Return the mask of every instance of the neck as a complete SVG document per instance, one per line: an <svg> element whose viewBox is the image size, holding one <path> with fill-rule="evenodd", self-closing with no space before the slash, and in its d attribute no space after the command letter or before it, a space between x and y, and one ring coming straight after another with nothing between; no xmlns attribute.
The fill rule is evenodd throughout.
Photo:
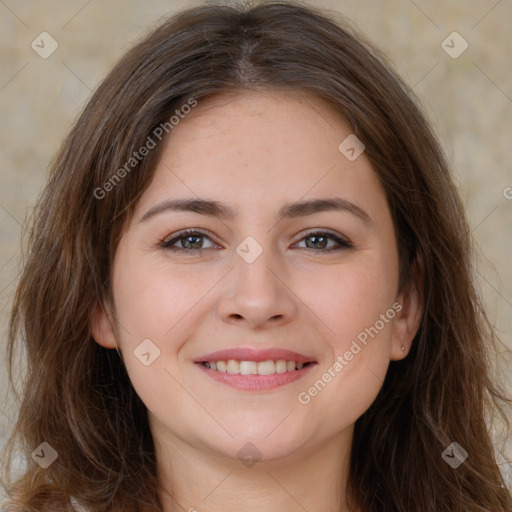
<svg viewBox="0 0 512 512"><path fill-rule="evenodd" d="M302 447L295 452L279 459L268 460L264 457L253 465L235 458L224 456L203 447L192 446L170 434L156 436L158 428L152 429L155 445L158 475L161 483L159 494L164 512L247 512L255 510L278 510L282 512L295 512L299 510L321 512L348 512L345 495L352 430L342 432L319 446Z"/></svg>

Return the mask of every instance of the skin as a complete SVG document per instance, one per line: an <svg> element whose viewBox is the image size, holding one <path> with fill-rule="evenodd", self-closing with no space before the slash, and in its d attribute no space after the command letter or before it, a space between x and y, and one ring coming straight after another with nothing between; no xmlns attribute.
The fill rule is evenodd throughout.
<svg viewBox="0 0 512 512"><path fill-rule="evenodd" d="M394 228L383 189L365 154L350 162L337 147L352 131L349 125L325 103L305 94L275 91L221 95L199 103L172 131L152 182L141 198L119 244L113 268L114 308L97 308L90 325L96 341L106 348L120 347L132 384L147 407L162 486L160 494L165 512L194 509L201 512L266 510L334 512L347 510L344 493L354 422L368 409L380 390L390 361L406 357L421 317L416 287L398 290L398 258ZM285 348L311 356L319 363L303 378L273 390L251 392L234 389L211 379L192 361L215 350L238 347ZM403 307L308 404L299 403L298 394L309 389L361 333L397 302ZM276 214L282 205L293 200L341 197L365 211L372 221L367 223L349 211L326 211L296 218L280 219ZM192 212L166 211L139 222L146 212L164 200L199 197L220 201L238 210L234 219L223 219ZM178 254L162 247L161 240L169 240L186 227L203 231L202 250L183 248L187 235L173 245L190 253ZM354 247L328 251L338 243L329 238L328 246L311 244L311 231L327 229L351 241ZM247 263L235 250L248 235L254 238L264 251L253 263ZM132 352L147 337L160 349L160 356L147 367ZM237 453L250 441L262 458L250 468L239 460ZM172 487L176 502L165 491Z"/></svg>

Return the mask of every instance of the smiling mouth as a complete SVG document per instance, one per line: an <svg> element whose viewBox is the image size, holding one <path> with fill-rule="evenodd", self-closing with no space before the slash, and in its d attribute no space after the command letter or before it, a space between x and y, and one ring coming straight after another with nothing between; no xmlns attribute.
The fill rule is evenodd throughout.
<svg viewBox="0 0 512 512"><path fill-rule="evenodd" d="M201 363L205 367L217 372L235 375L260 375L260 376L286 373L291 372L295 372L314 363L310 362L303 363L291 360L272 360L260 361L238 360L228 359L230 360L209 361L205 361Z"/></svg>
<svg viewBox="0 0 512 512"><path fill-rule="evenodd" d="M254 392L269 391L299 380L312 370L319 363L315 361L299 362L288 360L276 360L254 361L228 359L215 361L197 361L195 365L214 381L241 391Z"/></svg>

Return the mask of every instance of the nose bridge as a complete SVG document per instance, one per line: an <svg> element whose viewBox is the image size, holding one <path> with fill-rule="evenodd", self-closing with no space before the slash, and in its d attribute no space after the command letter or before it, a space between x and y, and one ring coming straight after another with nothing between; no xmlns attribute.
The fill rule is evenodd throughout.
<svg viewBox="0 0 512 512"><path fill-rule="evenodd" d="M248 236L236 248L233 257L233 270L230 274L229 290L221 300L220 313L224 320L243 319L253 326L280 319L284 321L292 315L295 308L293 295L284 282L284 267L279 258L277 249L271 245L271 237L267 236L263 243L259 243L255 237Z"/></svg>
<svg viewBox="0 0 512 512"><path fill-rule="evenodd" d="M272 246L271 237L267 237L260 243L252 236L247 236L236 248L236 253L234 257L235 265L235 293L240 296L253 296L252 301L259 300L265 302L269 302L271 298L274 300L280 287L278 277L280 264L276 249ZM260 242L263 236L259 236Z"/></svg>

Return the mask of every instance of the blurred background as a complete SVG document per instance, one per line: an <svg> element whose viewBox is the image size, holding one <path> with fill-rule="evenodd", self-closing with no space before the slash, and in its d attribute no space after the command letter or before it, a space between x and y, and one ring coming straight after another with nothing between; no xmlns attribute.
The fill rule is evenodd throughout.
<svg viewBox="0 0 512 512"><path fill-rule="evenodd" d="M512 0L424 0L317 0L308 3L342 13L388 56L411 89L418 95L449 157L481 256L478 261L478 279L490 319L505 345L512 348L512 46ZM5 329L20 267L22 250L21 239L29 215L47 178L48 166L67 132L95 88L117 60L136 40L162 18L182 8L201 4L197 1L161 0L0 0L0 152L0 327L2 331L0 350L5 347ZM12 426L16 407L8 392L4 359L0 363L0 450ZM504 374L512 375L512 359L503 346L496 367Z"/></svg>

